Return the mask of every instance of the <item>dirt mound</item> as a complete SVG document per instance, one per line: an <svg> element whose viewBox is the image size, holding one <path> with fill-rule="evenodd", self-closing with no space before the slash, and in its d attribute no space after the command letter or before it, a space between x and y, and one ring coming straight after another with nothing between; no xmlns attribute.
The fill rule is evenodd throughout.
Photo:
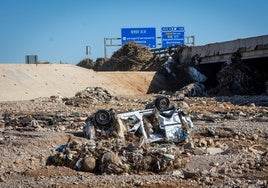
<svg viewBox="0 0 268 188"><path fill-rule="evenodd" d="M100 58L95 61L97 62L92 62L92 60L88 59L83 60L76 65L79 66L86 68L92 69L96 71L154 71L158 70L165 61L165 58L163 58L156 56L152 53L151 52L149 48L142 45L140 45L134 42L130 42L125 44L118 50L114 52L110 59L104 58Z"/></svg>

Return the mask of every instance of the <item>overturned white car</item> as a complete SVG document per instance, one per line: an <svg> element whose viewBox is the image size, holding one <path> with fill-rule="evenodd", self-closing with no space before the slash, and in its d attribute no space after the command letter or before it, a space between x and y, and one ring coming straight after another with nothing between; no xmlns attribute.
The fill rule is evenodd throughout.
<svg viewBox="0 0 268 188"><path fill-rule="evenodd" d="M146 109L142 110L116 114L113 109L107 110L100 110L88 118L84 127L83 128L83 132L86 137L94 140L99 138L112 137L118 137L124 139L126 135L134 135L145 138L143 139L150 143L159 141L176 142L181 142L187 139L191 130L193 128L193 124L190 117L186 116L180 108L176 108L170 105L170 101L167 97L161 96L148 105L147 105Z"/></svg>

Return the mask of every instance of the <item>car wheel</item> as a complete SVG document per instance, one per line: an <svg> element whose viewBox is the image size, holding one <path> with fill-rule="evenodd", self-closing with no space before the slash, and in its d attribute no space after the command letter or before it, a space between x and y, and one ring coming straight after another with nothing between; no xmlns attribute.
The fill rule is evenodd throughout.
<svg viewBox="0 0 268 188"><path fill-rule="evenodd" d="M164 111L168 109L170 104L170 102L168 98L163 96L162 97L158 97L155 102L155 104L156 108L160 111Z"/></svg>
<svg viewBox="0 0 268 188"><path fill-rule="evenodd" d="M111 119L111 117L110 113L106 110L100 110L96 112L95 116L95 120L98 125L100 125L104 126L110 123Z"/></svg>

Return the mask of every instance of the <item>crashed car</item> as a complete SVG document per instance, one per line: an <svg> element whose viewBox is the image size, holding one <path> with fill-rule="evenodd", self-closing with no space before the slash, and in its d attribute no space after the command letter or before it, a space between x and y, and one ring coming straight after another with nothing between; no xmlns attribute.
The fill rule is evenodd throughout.
<svg viewBox="0 0 268 188"><path fill-rule="evenodd" d="M181 142L187 140L190 132L193 128L193 124L190 117L186 116L182 110L171 105L169 99L166 97L162 96L156 98L152 103L148 104L144 110L141 110L123 113L116 114L113 109L107 110L100 110L95 113L86 120L86 123L83 129L84 136L90 139L113 137L116 137L124 139L126 135L132 134L144 138L144 140L150 143L155 142L163 141L172 142Z"/></svg>

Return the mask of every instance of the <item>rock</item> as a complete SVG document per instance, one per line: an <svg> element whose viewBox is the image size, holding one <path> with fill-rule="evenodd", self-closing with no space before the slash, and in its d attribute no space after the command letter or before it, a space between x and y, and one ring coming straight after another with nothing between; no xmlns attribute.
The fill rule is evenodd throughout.
<svg viewBox="0 0 268 188"><path fill-rule="evenodd" d="M198 176L198 173L193 171L191 171L187 169L182 169L183 174L185 179L194 178Z"/></svg>
<svg viewBox="0 0 268 188"><path fill-rule="evenodd" d="M204 181L206 185L213 185L213 179L209 177L205 177L205 180Z"/></svg>
<svg viewBox="0 0 268 188"><path fill-rule="evenodd" d="M37 120L32 120L30 124L31 124L32 127L36 128L40 128L40 126Z"/></svg>
<svg viewBox="0 0 268 188"><path fill-rule="evenodd" d="M252 137L253 140L256 141L258 140L258 135L257 134L253 134Z"/></svg>
<svg viewBox="0 0 268 188"><path fill-rule="evenodd" d="M214 146L214 140L212 138L208 138L210 139L207 139L207 145L210 146Z"/></svg>
<svg viewBox="0 0 268 188"><path fill-rule="evenodd" d="M66 127L64 126L60 126L57 128L61 131L65 131L66 129Z"/></svg>
<svg viewBox="0 0 268 188"><path fill-rule="evenodd" d="M178 158L175 158L174 162L173 160L174 165L174 169L178 169L182 167L183 163L182 165L182 160Z"/></svg>
<svg viewBox="0 0 268 188"><path fill-rule="evenodd" d="M178 104L179 107L183 109L185 109L189 108L189 105L184 101L180 101Z"/></svg>
<svg viewBox="0 0 268 188"><path fill-rule="evenodd" d="M209 172L209 171L205 169L201 171L201 175L204 176L206 176Z"/></svg>
<svg viewBox="0 0 268 188"><path fill-rule="evenodd" d="M175 156L171 154L164 154L164 155L166 158L174 160L175 158Z"/></svg>
<svg viewBox="0 0 268 188"><path fill-rule="evenodd" d="M201 138L199 141L198 146L202 147L206 147L207 146L207 142L205 138Z"/></svg>
<svg viewBox="0 0 268 188"><path fill-rule="evenodd" d="M4 128L5 126L5 121L4 120L0 120L0 128Z"/></svg>
<svg viewBox="0 0 268 188"><path fill-rule="evenodd" d="M96 164L96 161L94 157L86 157L83 159L82 170L88 172L93 172L95 168Z"/></svg>
<svg viewBox="0 0 268 188"><path fill-rule="evenodd" d="M213 176L218 176L216 175L217 167L213 166L209 171L212 177Z"/></svg>
<svg viewBox="0 0 268 188"><path fill-rule="evenodd" d="M0 144L4 144L4 136L0 135Z"/></svg>
<svg viewBox="0 0 268 188"><path fill-rule="evenodd" d="M239 116L246 117L248 115L244 113L245 112L239 111Z"/></svg>
<svg viewBox="0 0 268 188"><path fill-rule="evenodd" d="M223 174L228 174L228 172L229 172L227 167L223 167L219 169L218 172L218 173Z"/></svg>
<svg viewBox="0 0 268 188"><path fill-rule="evenodd" d="M194 83L192 83L187 85L182 88L177 92L176 93L176 94L181 93L188 97L197 97L208 96L208 95L205 90L205 86L202 84L198 82Z"/></svg>
<svg viewBox="0 0 268 188"><path fill-rule="evenodd" d="M192 153L196 155L202 155L206 154L206 151L202 149L198 148L197 148L195 149L194 149Z"/></svg>
<svg viewBox="0 0 268 188"><path fill-rule="evenodd" d="M0 176L0 182L5 182L5 180L4 176Z"/></svg>
<svg viewBox="0 0 268 188"><path fill-rule="evenodd" d="M193 150L194 148L194 143L193 142L189 142L184 145L184 150Z"/></svg>
<svg viewBox="0 0 268 188"><path fill-rule="evenodd" d="M110 162L114 163L118 165L121 164L121 160L119 156L115 153L111 152L108 152L104 154L102 158L102 162Z"/></svg>
<svg viewBox="0 0 268 188"><path fill-rule="evenodd" d="M243 182L239 179L235 179L234 182L237 184L241 184Z"/></svg>
<svg viewBox="0 0 268 188"><path fill-rule="evenodd" d="M104 153L101 159L101 163L100 168L101 173L105 173L110 174L114 173L115 174L119 174L123 173L124 170L122 166L121 167L122 163L120 157L115 153L111 151L107 151L109 152Z"/></svg>
<svg viewBox="0 0 268 188"><path fill-rule="evenodd" d="M217 103L216 106L220 108L224 108L225 107L224 104L220 103Z"/></svg>
<svg viewBox="0 0 268 188"><path fill-rule="evenodd" d="M207 148L207 153L211 155L215 155L216 154L224 152L223 151L223 149L214 147L211 147Z"/></svg>
<svg viewBox="0 0 268 188"><path fill-rule="evenodd" d="M174 170L172 173L172 175L176 176L183 177L183 174L181 170Z"/></svg>

